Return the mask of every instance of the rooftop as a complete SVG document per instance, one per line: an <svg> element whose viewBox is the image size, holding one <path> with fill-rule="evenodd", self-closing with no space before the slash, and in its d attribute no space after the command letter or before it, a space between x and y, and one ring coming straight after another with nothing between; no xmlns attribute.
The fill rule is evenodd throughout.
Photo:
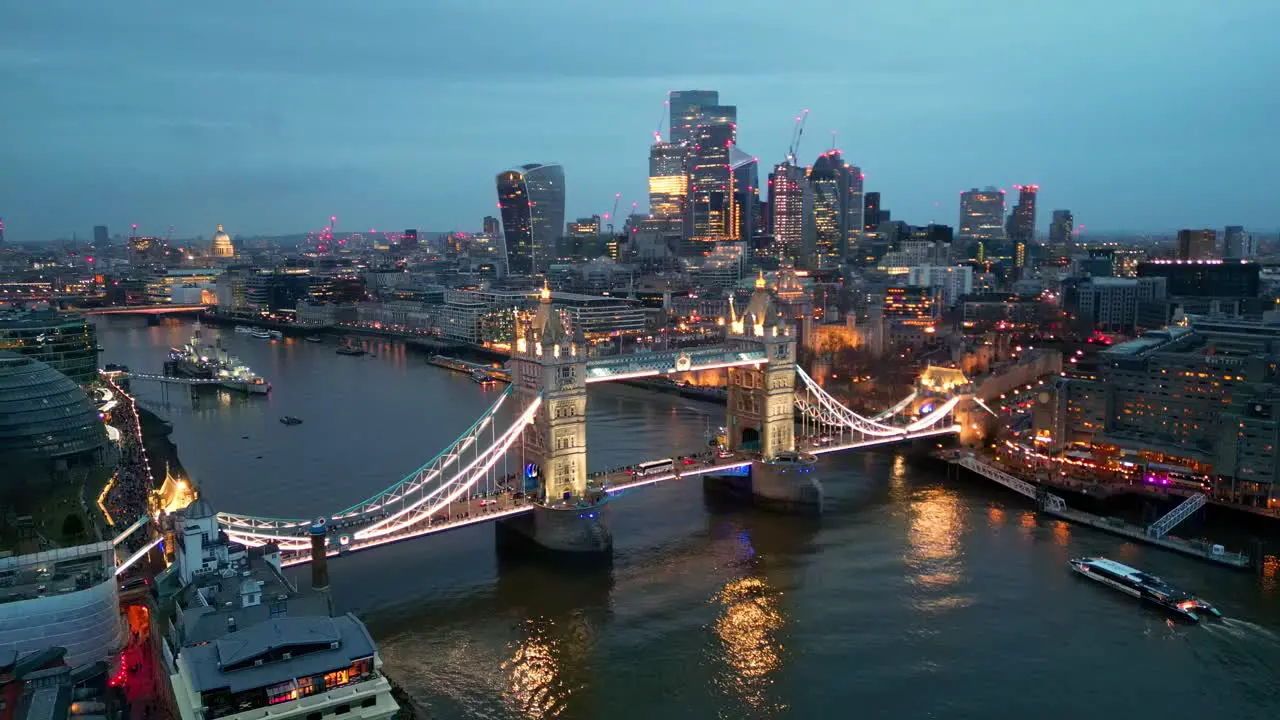
<svg viewBox="0 0 1280 720"><path fill-rule="evenodd" d="M191 673L192 687L199 692L223 689L236 693L348 667L357 659L373 657L377 648L365 625L350 613L339 617L277 618L224 636L216 641L182 650Z"/></svg>

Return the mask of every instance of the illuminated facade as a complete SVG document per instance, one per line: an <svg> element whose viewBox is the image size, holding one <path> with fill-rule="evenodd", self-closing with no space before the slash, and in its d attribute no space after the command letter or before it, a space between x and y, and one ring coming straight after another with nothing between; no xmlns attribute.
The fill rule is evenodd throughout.
<svg viewBox="0 0 1280 720"><path fill-rule="evenodd" d="M769 215L774 243L771 254L781 262L796 262L801 249L805 215L805 195L809 193L808 180L802 167L788 163L776 165L768 180L768 201L770 208Z"/></svg>
<svg viewBox="0 0 1280 720"><path fill-rule="evenodd" d="M844 161L840 151L832 150L821 155L807 173L813 194L814 254L807 264L813 267L833 267L843 263L857 246L862 235L864 219L862 176L860 169Z"/></svg>
<svg viewBox="0 0 1280 720"><path fill-rule="evenodd" d="M1275 368L1280 357L1280 325L1240 320L1192 317L1189 327L1168 327L1103 351L1093 372L1079 372L1063 380L1060 396L1066 441L1111 448L1152 461L1175 473L1212 475L1215 496L1262 507L1280 506L1280 389Z"/></svg>
<svg viewBox="0 0 1280 720"><path fill-rule="evenodd" d="M649 213L652 218L675 219L682 217L688 185L688 179L685 168L688 149L674 143L657 142L651 146L649 158Z"/></svg>
<svg viewBox="0 0 1280 720"><path fill-rule="evenodd" d="M556 245L565 225L565 180L563 169L558 164L529 164L499 174L496 180L499 205L507 252L508 271L513 274L528 275L545 272L549 268Z"/></svg>
<svg viewBox="0 0 1280 720"><path fill-rule="evenodd" d="M971 256L978 257L989 251L993 242L1005 239L1005 192L991 186L983 190L975 189L962 193L960 203L959 239L968 243L972 249Z"/></svg>
<svg viewBox="0 0 1280 720"><path fill-rule="evenodd" d="M1008 236L1014 245L1014 251L1015 267L1023 269L1026 265L1027 248L1034 239L1036 216L1036 199L1038 191L1038 185L1019 185L1014 187L1019 191L1018 201L1009 218Z"/></svg>
<svg viewBox="0 0 1280 720"><path fill-rule="evenodd" d="M224 230L223 225L218 224L211 243L210 253L214 258L223 259L235 258L235 249L230 237Z"/></svg>
<svg viewBox="0 0 1280 720"><path fill-rule="evenodd" d="M886 320L903 324L925 326L934 324L939 315L939 300L942 294L933 287L892 287L886 289L883 298L883 315Z"/></svg>
<svg viewBox="0 0 1280 720"><path fill-rule="evenodd" d="M795 427L793 407L795 387L795 338L792 325L782 317L761 276L756 282L753 296L739 317L731 302L728 335L730 339L746 340L763 345L768 359L763 365L734 367L728 370L728 425L727 432L730 450L758 452L767 460L795 450Z"/></svg>
<svg viewBox="0 0 1280 720"><path fill-rule="evenodd" d="M738 239L732 235L733 198L732 185L731 151L736 139L736 124L718 117L716 120L700 127L690 158L689 183L686 234L690 241L688 254L705 255L715 242Z"/></svg>

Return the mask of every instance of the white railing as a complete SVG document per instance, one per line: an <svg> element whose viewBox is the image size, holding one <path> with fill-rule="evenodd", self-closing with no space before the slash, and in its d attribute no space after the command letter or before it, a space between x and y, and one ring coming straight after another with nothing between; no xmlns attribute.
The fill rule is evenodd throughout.
<svg viewBox="0 0 1280 720"><path fill-rule="evenodd" d="M967 455L952 462L1000 484L1040 503L1045 509L1057 511L1065 510L1066 506L1065 501L1058 496L1042 492L1038 486L977 460L973 455Z"/></svg>
<svg viewBox="0 0 1280 720"><path fill-rule="evenodd" d="M1147 535L1154 538L1159 538L1163 537L1176 526L1206 504L1208 499L1204 494L1197 493L1189 497L1168 513L1150 525L1146 531Z"/></svg>

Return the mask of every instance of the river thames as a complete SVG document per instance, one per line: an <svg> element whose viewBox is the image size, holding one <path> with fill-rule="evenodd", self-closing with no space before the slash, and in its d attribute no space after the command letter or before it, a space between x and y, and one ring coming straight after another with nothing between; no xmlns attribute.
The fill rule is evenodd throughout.
<svg viewBox="0 0 1280 720"><path fill-rule="evenodd" d="M828 509L816 520L709 505L696 481L636 489L611 504L616 557L612 569L572 574L536 563L498 564L491 526L481 525L337 559L331 565L335 604L364 618L379 641L388 671L437 718L969 718L1008 717L1273 718L1280 714L1280 592L1274 570L1261 577L1206 564L1036 515L1022 498L974 480L950 480L890 452L824 457L820 462ZM266 399L207 392L194 407L185 392L137 382L133 389L143 404L170 421L184 467L218 510L291 518L331 512L364 499L414 470L464 430L497 397L464 375L429 366L424 355L389 342L371 341L374 357L338 356L334 344L260 340L222 330L223 344L275 386ZM631 388L593 386L589 402L589 457L592 470L687 452L705 447L706 431L723 423L724 408ZM1227 621L1169 628L1163 615L1068 572L1067 558L1100 554L1148 570L1219 605ZM190 337L191 322L170 320L154 327L137 318L98 318L103 361L158 373L167 349ZM283 414L304 419L296 428L280 424Z"/></svg>

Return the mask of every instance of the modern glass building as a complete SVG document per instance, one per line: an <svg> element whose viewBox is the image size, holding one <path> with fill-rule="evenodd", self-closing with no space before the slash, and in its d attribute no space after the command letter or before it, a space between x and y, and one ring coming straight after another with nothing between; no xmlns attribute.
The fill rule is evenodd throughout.
<svg viewBox="0 0 1280 720"><path fill-rule="evenodd" d="M719 91L707 90L685 90L683 91L671 91L668 98L670 118L669 127L669 136L671 144L678 145L690 143L696 139L697 129L703 122L704 108L718 106L719 102Z"/></svg>
<svg viewBox="0 0 1280 720"><path fill-rule="evenodd" d="M685 166L688 149L672 143L656 142L650 147L649 164L649 208L650 216L656 218L678 218L682 215L688 183Z"/></svg>
<svg viewBox="0 0 1280 720"><path fill-rule="evenodd" d="M73 462L77 458L97 463L107 440L104 426L85 392L72 380L49 365L33 358L12 353L0 353L0 467L19 462Z"/></svg>
<svg viewBox="0 0 1280 720"><path fill-rule="evenodd" d="M772 255L780 262L795 262L801 249L804 223L805 194L809 184L802 167L789 163L783 163L775 166L768 180L768 198L773 242Z"/></svg>
<svg viewBox="0 0 1280 720"><path fill-rule="evenodd" d="M89 383L97 378L97 343L95 326L82 315L55 311L20 311L0 313L0 352L14 352L39 360L78 383Z"/></svg>
<svg viewBox="0 0 1280 720"><path fill-rule="evenodd" d="M814 267L833 267L842 263L861 238L864 218L862 175L860 169L847 163L838 150L831 150L820 155L808 173L813 192L813 221L815 228L815 257L805 259Z"/></svg>
<svg viewBox="0 0 1280 720"><path fill-rule="evenodd" d="M498 198L507 252L508 273L519 275L530 275L547 272L553 258L557 242L565 226L565 177L561 165L533 163L500 173L496 179Z"/></svg>
<svg viewBox="0 0 1280 720"><path fill-rule="evenodd" d="M731 122L715 122L700 127L692 153L689 177L689 197L686 229L693 255L704 255L711 250L714 242L736 239L731 237L732 190L731 181L731 150L736 141L736 125Z"/></svg>

